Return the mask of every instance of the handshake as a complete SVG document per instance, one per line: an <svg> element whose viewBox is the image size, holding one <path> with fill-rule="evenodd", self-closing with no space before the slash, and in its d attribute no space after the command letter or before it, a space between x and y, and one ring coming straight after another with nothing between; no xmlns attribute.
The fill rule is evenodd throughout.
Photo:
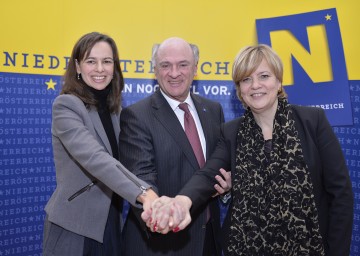
<svg viewBox="0 0 360 256"><path fill-rule="evenodd" d="M173 232L177 232L186 228L191 222L190 208L192 207L192 201L188 196L182 195L178 195L173 198L165 196L158 197L155 192L151 190L151 191L147 197L143 202L143 211L141 215L142 220L146 223L147 227L153 232L157 232L162 234L166 234L171 231ZM216 192L213 197L226 194L232 188L231 173L227 172L223 169L219 169L222 176L216 174L215 178L218 183L213 186Z"/></svg>
<svg viewBox="0 0 360 256"><path fill-rule="evenodd" d="M144 211L142 212L141 217L151 231L166 234L170 231L177 232L187 227L191 223L190 209L192 205L192 202L188 196L179 195L174 198L171 198L166 196L162 196L156 199L151 203L151 207L146 210L144 206Z"/></svg>

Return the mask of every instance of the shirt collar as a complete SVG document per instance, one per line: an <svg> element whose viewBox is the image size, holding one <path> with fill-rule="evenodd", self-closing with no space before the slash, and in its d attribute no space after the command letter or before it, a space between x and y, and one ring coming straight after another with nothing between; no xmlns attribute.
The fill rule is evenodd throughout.
<svg viewBox="0 0 360 256"><path fill-rule="evenodd" d="M160 91L167 101L174 112L177 109L179 104L182 103L184 103L173 99L168 96L160 89ZM195 106L189 92L187 97L184 102L187 103L192 111L195 111Z"/></svg>

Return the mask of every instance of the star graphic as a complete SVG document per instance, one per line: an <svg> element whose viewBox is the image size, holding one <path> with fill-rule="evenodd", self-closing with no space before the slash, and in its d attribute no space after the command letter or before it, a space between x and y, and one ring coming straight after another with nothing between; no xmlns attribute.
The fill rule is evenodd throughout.
<svg viewBox="0 0 360 256"><path fill-rule="evenodd" d="M55 90L55 86L57 83L52 80L52 79L51 77L50 81L44 83L48 86L47 89L48 90L50 89Z"/></svg>
<svg viewBox="0 0 360 256"><path fill-rule="evenodd" d="M330 21L332 16L328 14L325 16L326 21Z"/></svg>

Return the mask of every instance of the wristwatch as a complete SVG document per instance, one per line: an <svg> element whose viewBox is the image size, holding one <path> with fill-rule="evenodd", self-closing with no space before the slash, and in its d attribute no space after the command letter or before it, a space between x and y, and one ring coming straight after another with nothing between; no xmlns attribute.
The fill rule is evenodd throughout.
<svg viewBox="0 0 360 256"><path fill-rule="evenodd" d="M220 196L220 198L222 202L222 203L226 204L231 197L231 192L230 191L225 194Z"/></svg>

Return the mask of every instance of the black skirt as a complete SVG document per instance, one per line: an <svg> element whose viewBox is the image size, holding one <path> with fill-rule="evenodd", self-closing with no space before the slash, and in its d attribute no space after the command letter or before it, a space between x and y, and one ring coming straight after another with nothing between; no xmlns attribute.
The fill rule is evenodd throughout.
<svg viewBox="0 0 360 256"><path fill-rule="evenodd" d="M111 203L108 217L104 233L103 243L101 243L92 239L85 237L83 255L86 256L106 256L110 255L115 256L121 256L121 223L120 219L122 216L122 206L123 202L121 197L114 193L113 194Z"/></svg>

